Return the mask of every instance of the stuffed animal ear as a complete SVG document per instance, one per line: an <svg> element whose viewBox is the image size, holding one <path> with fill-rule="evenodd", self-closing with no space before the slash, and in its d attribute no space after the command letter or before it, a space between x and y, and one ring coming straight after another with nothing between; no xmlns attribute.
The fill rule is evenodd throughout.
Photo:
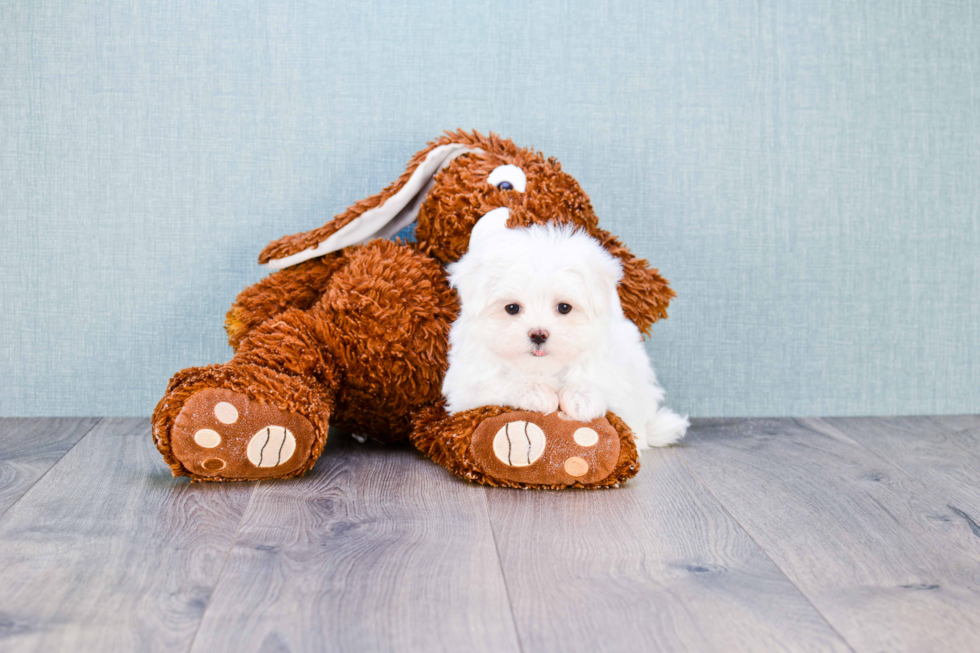
<svg viewBox="0 0 980 653"><path fill-rule="evenodd" d="M382 192L357 203L325 225L312 231L284 237L268 245L260 254L259 262L274 270L286 268L368 240L393 236L416 219L422 203L434 183L434 176L459 155L483 151L461 144L444 142L440 145L433 145L415 155L400 178Z"/></svg>

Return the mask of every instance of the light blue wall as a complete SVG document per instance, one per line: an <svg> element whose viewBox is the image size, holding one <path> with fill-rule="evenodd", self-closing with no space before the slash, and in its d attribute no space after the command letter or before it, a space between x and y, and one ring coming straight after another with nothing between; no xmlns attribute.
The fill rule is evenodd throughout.
<svg viewBox="0 0 980 653"><path fill-rule="evenodd" d="M309 229L397 177L408 157L443 129L461 126L496 131L560 159L587 190L606 226L662 270L679 294L669 320L657 326L649 348L674 408L696 415L840 414L980 412L980 7L970 2L589 2L570 0L526 6L518 2L247 2L149 0L109 2L0 1L0 415L147 415L178 368L227 359L222 316L239 289L263 276L254 259L265 243L284 234Z"/></svg>

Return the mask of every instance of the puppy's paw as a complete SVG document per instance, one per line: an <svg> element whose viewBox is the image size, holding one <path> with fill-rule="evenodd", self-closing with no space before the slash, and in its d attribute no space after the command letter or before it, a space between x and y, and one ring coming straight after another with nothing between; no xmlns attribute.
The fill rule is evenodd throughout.
<svg viewBox="0 0 980 653"><path fill-rule="evenodd" d="M566 416L573 420L587 422L605 415L607 407L601 396L591 388L587 386L570 385L562 387L558 396L561 409Z"/></svg>
<svg viewBox="0 0 980 653"><path fill-rule="evenodd" d="M645 444L650 447L661 447L673 444L681 440L685 435L690 424L687 417L682 417L667 408L662 407L646 425L646 436L645 443L641 442L641 446Z"/></svg>
<svg viewBox="0 0 980 653"><path fill-rule="evenodd" d="M554 389L547 385L543 384L528 384L522 389L517 398L516 404L518 408L548 414L555 412L559 406L559 398Z"/></svg>

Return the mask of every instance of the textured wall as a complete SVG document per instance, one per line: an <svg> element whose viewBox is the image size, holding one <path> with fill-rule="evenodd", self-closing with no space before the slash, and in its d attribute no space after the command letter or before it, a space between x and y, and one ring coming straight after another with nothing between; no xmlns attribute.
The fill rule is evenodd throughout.
<svg viewBox="0 0 980 653"><path fill-rule="evenodd" d="M0 1L0 415L149 414L171 374L182 367L227 359L222 317L238 290L263 275L254 260L264 243L283 234L308 229L396 178L408 157L446 127L494 130L560 159L591 195L604 224L663 271L680 294L667 321L657 326L649 347L675 409L700 415L980 412L980 8L965 2L583 2L522 3L408 2L242 2L152 0L108 2Z"/></svg>

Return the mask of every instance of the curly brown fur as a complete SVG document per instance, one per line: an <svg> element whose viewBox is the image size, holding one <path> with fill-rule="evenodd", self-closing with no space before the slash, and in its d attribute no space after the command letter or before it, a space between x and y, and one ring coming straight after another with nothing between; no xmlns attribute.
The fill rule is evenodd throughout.
<svg viewBox="0 0 980 653"><path fill-rule="evenodd" d="M448 331L458 312L458 301L438 263L398 243L387 241L374 241L366 245L350 249L348 265L337 272L314 311L319 319L330 325L333 335L330 345L345 372L345 383L337 393L336 426L384 440L406 439L412 428L411 415L414 410L440 399L442 377L447 364L448 350Z"/></svg>
<svg viewBox="0 0 980 653"><path fill-rule="evenodd" d="M308 310L318 301L333 274L344 262L343 252L338 252L323 257L304 262L293 267L278 271L242 291L238 296L227 314L225 324L230 346L236 350L249 332L267 320L289 309Z"/></svg>
<svg viewBox="0 0 980 653"><path fill-rule="evenodd" d="M229 363L178 372L153 415L155 441L175 474L193 475L173 457L169 444L169 432L185 401L195 392L206 387L228 388L308 418L316 427L320 444L326 440L329 414L332 425L385 440L406 439L413 428L411 416L419 408L437 401L441 395L441 380L448 354L448 330L458 311L458 302L439 264L398 243L384 240L346 250L342 265L335 269L318 301L308 310L288 309L249 331ZM301 398L318 394L318 401Z"/></svg>
<svg viewBox="0 0 980 653"><path fill-rule="evenodd" d="M155 441L175 474L190 473L170 452L170 430L186 399L203 388L227 388L308 418L316 430L320 448L331 425L389 441L410 438L424 451L455 473L490 484L508 485L471 467L462 443L481 418L506 410L496 406L459 416L441 415L441 382L447 365L448 331L458 312L457 298L448 285L444 265L459 259L468 247L470 232L482 215L495 208L508 207L511 227L550 221L572 222L589 232L624 263L624 277L619 289L624 311L645 333L665 312L674 293L659 273L601 228L587 195L556 161L497 136L458 131L444 134L412 157L403 175L381 192L354 204L323 227L275 240L259 255L262 264L298 254L316 246L363 214L394 196L428 154L440 145L459 144L474 149L455 158L433 177L433 184L419 209L414 244L376 240L342 249L279 271L240 293L226 319L229 341L237 352L229 363L178 372L153 415ZM619 464L609 478L588 487L615 485L637 473L637 452L625 426L613 415L608 419L623 440ZM503 164L518 165L529 179L525 193L498 189L485 181L492 170Z"/></svg>

